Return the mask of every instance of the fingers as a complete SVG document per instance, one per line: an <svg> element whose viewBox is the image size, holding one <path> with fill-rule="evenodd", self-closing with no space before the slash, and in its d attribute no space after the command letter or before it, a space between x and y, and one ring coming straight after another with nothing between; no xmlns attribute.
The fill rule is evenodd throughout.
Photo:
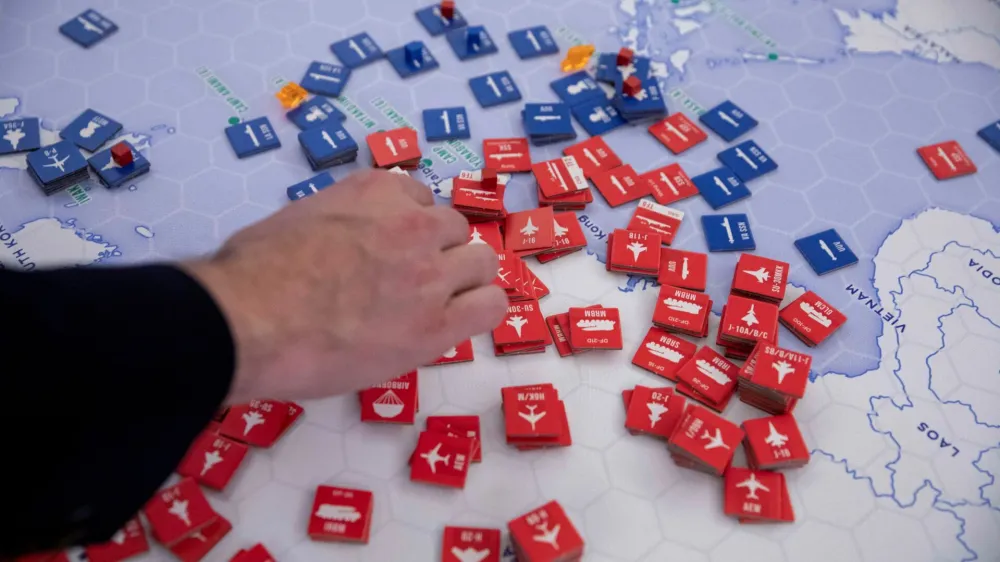
<svg viewBox="0 0 1000 562"><path fill-rule="evenodd" d="M449 303L446 310L446 324L451 332L452 342L458 342L473 336L493 330L502 321L506 311L508 301L504 290L497 286L491 284L458 294Z"/></svg>
<svg viewBox="0 0 1000 562"><path fill-rule="evenodd" d="M410 199L422 206L434 206L434 196L428 188L408 175L404 176L390 173L382 170L369 170L360 178L365 185L361 189L371 189L373 185L384 188L397 189Z"/></svg>
<svg viewBox="0 0 1000 562"><path fill-rule="evenodd" d="M434 237L438 244L437 248L446 249L467 245L469 235L468 220L460 213L450 207L442 206L435 206L420 212L427 212L433 222L433 226L436 230Z"/></svg>
<svg viewBox="0 0 1000 562"><path fill-rule="evenodd" d="M462 244L444 252L444 278L447 285L446 289L449 295L457 295L490 284L496 278L498 267L498 259L494 250L489 245L472 245Z"/></svg>

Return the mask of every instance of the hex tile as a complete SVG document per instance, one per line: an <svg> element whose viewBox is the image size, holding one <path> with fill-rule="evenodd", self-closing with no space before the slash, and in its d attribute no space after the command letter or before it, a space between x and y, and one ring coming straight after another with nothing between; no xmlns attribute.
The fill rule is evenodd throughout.
<svg viewBox="0 0 1000 562"><path fill-rule="evenodd" d="M313 20L317 22L341 29L347 29L363 20L367 14L366 4L361 2L340 4L335 4L321 0L313 0ZM404 16L412 19L412 14ZM378 42L381 37L374 36ZM383 48L391 48L383 44Z"/></svg>
<svg viewBox="0 0 1000 562"><path fill-rule="evenodd" d="M259 67L276 63L286 56L288 51L288 41L285 36L269 30L259 29L237 38L234 43L233 53L236 61Z"/></svg>
<svg viewBox="0 0 1000 562"><path fill-rule="evenodd" d="M872 562L898 556L900 560L919 561L929 561L935 559L934 550L919 522L899 514L880 509L876 509L864 522L854 528L853 533L860 546L864 560ZM897 540L897 537L907 537L904 541Z"/></svg>
<svg viewBox="0 0 1000 562"><path fill-rule="evenodd" d="M273 552L281 552L291 548L302 540L303 529L307 528L309 515L314 497L314 490L304 490L273 481L266 484L258 491L238 504L239 525L257 530L253 540L263 543Z"/></svg>
<svg viewBox="0 0 1000 562"><path fill-rule="evenodd" d="M387 479L408 471L407 462L417 438L416 428L410 426L398 427L388 424L361 424L345 436L347 466L353 470Z"/></svg>
<svg viewBox="0 0 1000 562"><path fill-rule="evenodd" d="M157 146L156 154L157 174L174 180L185 180L210 167L210 150L206 142L180 134L176 134L168 138Z"/></svg>
<svg viewBox="0 0 1000 562"><path fill-rule="evenodd" d="M463 511L466 505L463 490L459 490L426 484L411 482L408 477L395 479L391 486L389 495L392 512L392 520L401 522L426 532L438 531L446 525L454 513ZM424 462L421 458L418 462Z"/></svg>
<svg viewBox="0 0 1000 562"><path fill-rule="evenodd" d="M305 25L311 21L309 0L295 0L291 1L273 0L257 7L258 20L266 23L269 28L284 31L289 31Z"/></svg>
<svg viewBox="0 0 1000 562"><path fill-rule="evenodd" d="M824 177L824 173L816 156L812 153L787 145L784 145L767 150L780 166L780 173L772 175L768 180L774 183L795 190L802 190L817 183Z"/></svg>
<svg viewBox="0 0 1000 562"><path fill-rule="evenodd" d="M174 60L174 49L169 45L157 40L145 38L135 43L133 47L124 50L118 54L117 69L122 72L144 78L149 78L171 67Z"/></svg>
<svg viewBox="0 0 1000 562"><path fill-rule="evenodd" d="M895 91L888 77L882 72L856 67L848 70L840 76L837 82L845 98L853 103L871 107L880 107L895 97Z"/></svg>
<svg viewBox="0 0 1000 562"><path fill-rule="evenodd" d="M734 100L745 100L738 102L742 108L761 122L772 120L787 109L789 103L782 88L778 84L762 80L752 76L730 88Z"/></svg>
<svg viewBox="0 0 1000 562"><path fill-rule="evenodd" d="M797 74L782 85L792 105L801 109L817 111L829 111L840 105L844 100L835 82L828 77L812 74Z"/></svg>
<svg viewBox="0 0 1000 562"><path fill-rule="evenodd" d="M213 220L198 214L185 210L181 210L152 225L157 235L153 240L154 251L164 257L176 259L189 258L206 254L215 249L218 244ZM179 193L177 193L177 204L179 205Z"/></svg>
<svg viewBox="0 0 1000 562"><path fill-rule="evenodd" d="M34 48L27 48L16 52L0 56L0 67L4 68L4 77L5 83L16 84L21 87L29 87L40 83L54 76L56 68L55 57L51 54Z"/></svg>
<svg viewBox="0 0 1000 562"><path fill-rule="evenodd" d="M859 186L841 181L830 179L821 182L809 190L807 197L815 215L819 218L846 225L854 224L868 213L867 202L862 191Z"/></svg>
<svg viewBox="0 0 1000 562"><path fill-rule="evenodd" d="M913 98L905 97L897 97L888 102L881 110L882 115L892 131L920 139L928 139L944 125L931 103Z"/></svg>
<svg viewBox="0 0 1000 562"><path fill-rule="evenodd" d="M779 139L788 145L807 150L816 150L834 138L833 132L826 120L823 116L813 112L795 109L791 109L783 113L774 120L772 124Z"/></svg>
<svg viewBox="0 0 1000 562"><path fill-rule="evenodd" d="M390 560L403 560L407 559L420 560L432 560L437 553L436 548L437 543L428 534L417 531L398 522L392 521L372 537L369 544L361 551L361 561L366 562L382 562Z"/></svg>
<svg viewBox="0 0 1000 562"><path fill-rule="evenodd" d="M654 508L648 499L644 500L615 490L611 490L586 508L584 515L588 549L592 548L602 553L631 560L636 559L657 544L661 538ZM631 514L631 518L620 517L622 513Z"/></svg>
<svg viewBox="0 0 1000 562"><path fill-rule="evenodd" d="M34 115L42 116L46 119L62 123L67 123L81 113L86 106L86 94L83 86L78 83L58 78L54 78L28 90L25 97L25 110Z"/></svg>
<svg viewBox="0 0 1000 562"><path fill-rule="evenodd" d="M224 1L202 12L201 17L202 29L209 34L230 38L235 38L248 30L253 29L257 20L255 10L249 3L232 1Z"/></svg>
<svg viewBox="0 0 1000 562"><path fill-rule="evenodd" d="M720 544L711 550L710 557L713 562L718 562L730 560L738 560L748 562L769 562L782 559L783 555L782 550L779 544L753 534L742 529L738 529L724 539Z"/></svg>
<svg viewBox="0 0 1000 562"><path fill-rule="evenodd" d="M483 463L471 465L464 496L468 507L479 513L502 520L507 520L518 514L526 511L541 503L544 497L540 492L535 476L528 461L519 457L511 458L505 455L494 454L489 450L485 450Z"/></svg>
<svg viewBox="0 0 1000 562"><path fill-rule="evenodd" d="M543 496L559 498L562 504L570 508L583 509L609 488L609 481L599 453L585 448L575 446L560 450L555 454L548 455L534 460L533 467Z"/></svg>
<svg viewBox="0 0 1000 562"><path fill-rule="evenodd" d="M114 74L88 86L88 98L90 106L96 110L112 114L118 113L132 109L143 103L146 99L146 85L144 81L138 78L121 74Z"/></svg>
<svg viewBox="0 0 1000 562"><path fill-rule="evenodd" d="M175 52L177 66L186 71L193 72L199 67L216 68L232 62L232 41L226 38L206 35L198 35L177 45Z"/></svg>
<svg viewBox="0 0 1000 562"><path fill-rule="evenodd" d="M244 180L241 176L213 168L210 168L192 178L183 185L183 207L209 216L219 216L238 206L245 199Z"/></svg>
<svg viewBox="0 0 1000 562"><path fill-rule="evenodd" d="M225 136L224 129L229 126L227 120L235 114L232 108L219 98L213 96L201 99L180 110L179 115L178 130L186 135L206 141L215 140Z"/></svg>
<svg viewBox="0 0 1000 562"><path fill-rule="evenodd" d="M116 67L116 56L114 51L106 50L86 50L74 48L64 51L58 55L57 64L57 73L59 77L83 83L91 83L103 79L114 71Z"/></svg>
<svg viewBox="0 0 1000 562"><path fill-rule="evenodd" d="M586 387L580 387L566 397L564 401L571 428L575 442L585 446L601 449L606 448L625 433L623 427L614 425L619 415L618 410L621 406L621 400L619 396L615 396L605 392Z"/></svg>
<svg viewBox="0 0 1000 562"><path fill-rule="evenodd" d="M178 183L156 174L152 173L142 179L136 192L125 193L119 199L119 212L121 216L130 218L147 225L159 221L180 208L181 200L181 189Z"/></svg>
<svg viewBox="0 0 1000 562"><path fill-rule="evenodd" d="M275 446L272 461L275 479L301 489L311 489L332 478L345 468L343 449L343 439L340 435L316 426L307 424L295 424L281 439ZM316 447L318 443L322 443L322 447Z"/></svg>
<svg viewBox="0 0 1000 562"><path fill-rule="evenodd" d="M733 528L731 522L723 513L721 509L705 509L705 506L722 506L722 487L718 485L718 480L705 475L694 475L689 486L687 482L673 487L655 501L655 506L659 519L663 536L672 542L700 550L707 550L720 542Z"/></svg>
<svg viewBox="0 0 1000 562"><path fill-rule="evenodd" d="M170 44L176 44L181 41L190 38L198 32L200 27L199 16L195 11L179 6L170 6L147 16L153 24L147 26L147 35L154 39L158 39Z"/></svg>
<svg viewBox="0 0 1000 562"><path fill-rule="evenodd" d="M888 132L888 127L878 111L849 102L840 106L828 115L828 120L834 132L839 138L854 141L869 147Z"/></svg>
<svg viewBox="0 0 1000 562"><path fill-rule="evenodd" d="M802 474L796 484L803 503L811 518L845 528L852 528L859 524L862 519L871 512L875 505L875 501L868 486L862 481L852 479L841 465L831 462L823 456L810 463L809 471ZM815 427L814 423L809 425Z"/></svg>
<svg viewBox="0 0 1000 562"><path fill-rule="evenodd" d="M982 96L962 92L952 92L947 94L935 103L937 110L946 124L950 127L972 131L977 130L986 124L996 120L996 115Z"/></svg>
<svg viewBox="0 0 1000 562"><path fill-rule="evenodd" d="M3 15L22 22L30 22L41 18L56 11L57 0L40 0L29 2L14 2L3 6Z"/></svg>
<svg viewBox="0 0 1000 562"><path fill-rule="evenodd" d="M875 161L869 148L843 140L837 139L818 151L821 165L829 176L855 183L861 183L873 177L878 171L878 165Z"/></svg>
<svg viewBox="0 0 1000 562"><path fill-rule="evenodd" d="M640 437L633 439L621 439L605 451L604 458L607 465L613 487L638 496L656 496L677 482L681 476L678 468L671 460L668 452L660 440Z"/></svg>
<svg viewBox="0 0 1000 562"><path fill-rule="evenodd" d="M220 240L227 239L238 231L263 220L272 214L272 210L250 203L244 203L221 215L217 219L217 232Z"/></svg>
<svg viewBox="0 0 1000 562"><path fill-rule="evenodd" d="M176 69L170 69L150 80L149 85L148 97L151 102L170 107L183 107L203 98L206 94L206 88L201 79L193 72Z"/></svg>
<svg viewBox="0 0 1000 562"><path fill-rule="evenodd" d="M795 191L774 185L767 187L766 192L767 197L751 198L749 205L753 213L753 224L773 228L781 232L794 232L812 220L813 214L803 192Z"/></svg>
<svg viewBox="0 0 1000 562"><path fill-rule="evenodd" d="M949 85L940 72L940 67L936 64L919 61L915 64L902 65L894 67L888 74L897 91L904 95L930 101L936 100L946 93Z"/></svg>

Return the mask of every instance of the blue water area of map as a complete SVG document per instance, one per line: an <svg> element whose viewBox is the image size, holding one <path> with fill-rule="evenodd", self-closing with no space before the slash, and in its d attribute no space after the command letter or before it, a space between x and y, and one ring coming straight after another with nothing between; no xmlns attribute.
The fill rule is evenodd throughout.
<svg viewBox="0 0 1000 562"><path fill-rule="evenodd" d="M512 47L518 55L520 59L525 60L547 55L555 54L559 52L559 47L546 26L539 26L508 32L508 38Z"/></svg>
<svg viewBox="0 0 1000 562"><path fill-rule="evenodd" d="M367 32L364 32L331 44L330 48L334 55L347 67L353 69L372 63L384 57L382 49Z"/></svg>

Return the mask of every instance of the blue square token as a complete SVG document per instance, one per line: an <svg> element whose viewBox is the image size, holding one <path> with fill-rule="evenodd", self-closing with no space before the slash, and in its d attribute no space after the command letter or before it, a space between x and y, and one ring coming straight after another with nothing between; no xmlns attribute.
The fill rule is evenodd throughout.
<svg viewBox="0 0 1000 562"><path fill-rule="evenodd" d="M626 96L618 93L613 99L613 103L620 113L627 121L631 122L660 117L668 112L658 82L654 77L642 81L642 89L637 96ZM616 83L616 92L621 92L624 80L620 78Z"/></svg>
<svg viewBox="0 0 1000 562"><path fill-rule="evenodd" d="M996 150L1000 152L1000 121L991 124L978 131L978 135L991 146Z"/></svg>
<svg viewBox="0 0 1000 562"><path fill-rule="evenodd" d="M530 103L525 105L523 117L524 126L529 137L564 136L575 137L576 133L572 125L570 107L566 104L559 103L555 104L540 104Z"/></svg>
<svg viewBox="0 0 1000 562"><path fill-rule="evenodd" d="M626 124L625 120L607 99L595 99L571 106L571 112L583 129L591 136L599 136Z"/></svg>
<svg viewBox="0 0 1000 562"><path fill-rule="evenodd" d="M607 101L605 93L594 79L584 71L580 71L556 80L551 83L550 86L560 99L571 106L595 100L600 100L601 104Z"/></svg>
<svg viewBox="0 0 1000 562"><path fill-rule="evenodd" d="M38 118L23 118L4 121L0 121L0 155L32 151L41 147L40 122Z"/></svg>
<svg viewBox="0 0 1000 562"><path fill-rule="evenodd" d="M105 39L118 30L117 25L93 9L89 9L63 24L59 28L60 33L83 47L88 48Z"/></svg>
<svg viewBox="0 0 1000 562"><path fill-rule="evenodd" d="M60 137L73 143L89 152L95 152L104 144L118 133L123 128L121 124L93 110L88 109L60 131Z"/></svg>
<svg viewBox="0 0 1000 562"><path fill-rule="evenodd" d="M595 74L598 81L614 84L620 79L624 79L623 73L617 65L617 53L601 53L598 58L598 62ZM631 65L634 69L634 74L638 76L644 83L649 77L651 65L648 57L635 56Z"/></svg>
<svg viewBox="0 0 1000 562"><path fill-rule="evenodd" d="M758 122L752 117L732 102L727 100L700 116L700 121L726 141L730 142L741 136L756 127Z"/></svg>
<svg viewBox="0 0 1000 562"><path fill-rule="evenodd" d="M512 31L508 33L508 38L512 46L518 55L522 60L558 53L560 49L546 26L537 26L535 27Z"/></svg>
<svg viewBox="0 0 1000 562"><path fill-rule="evenodd" d="M289 200L294 201L308 197L334 184L336 180L327 172L323 172L309 179L293 185L287 188L286 192Z"/></svg>
<svg viewBox="0 0 1000 562"><path fill-rule="evenodd" d="M368 33L362 33L334 43L330 47L332 52L343 64L349 68L354 69L371 63L383 58L384 55L382 50Z"/></svg>
<svg viewBox="0 0 1000 562"><path fill-rule="evenodd" d="M468 60L491 54L498 52L498 48L487 31L484 26L470 26L460 29L454 30L447 33L446 37L457 57L461 60Z"/></svg>
<svg viewBox="0 0 1000 562"><path fill-rule="evenodd" d="M453 16L450 20L442 15L438 3L421 9L415 12L417 18L430 35L434 36L438 36L450 31L458 29L466 26L467 22L464 17L457 8L454 11Z"/></svg>
<svg viewBox="0 0 1000 562"><path fill-rule="evenodd" d="M462 107L450 107L424 110L422 114L426 140L432 142L459 139L467 139L471 137L466 109Z"/></svg>
<svg viewBox="0 0 1000 562"><path fill-rule="evenodd" d="M749 251L755 249L755 241L746 214L727 214L725 215L702 215L701 220L704 233L709 251L713 252L730 251Z"/></svg>
<svg viewBox="0 0 1000 562"><path fill-rule="evenodd" d="M300 83L302 88L314 94L330 97L338 97L349 79L351 71L347 67L315 61L311 63Z"/></svg>
<svg viewBox="0 0 1000 562"><path fill-rule="evenodd" d="M326 98L317 96L305 102L298 107L286 113L286 117L294 123L302 130L304 130L325 124L329 120L341 122L345 120L346 116L334 106L332 102Z"/></svg>
<svg viewBox="0 0 1000 562"><path fill-rule="evenodd" d="M794 241L796 247L816 273L820 275L857 263L859 259L847 245L835 229L831 229L803 238Z"/></svg>
<svg viewBox="0 0 1000 562"><path fill-rule="evenodd" d="M470 79L469 84L474 96L483 108L491 107L520 100L521 96L520 92L509 72L505 71L500 71Z"/></svg>
<svg viewBox="0 0 1000 562"><path fill-rule="evenodd" d="M733 171L726 167L722 167L715 170L693 177L692 181L708 204L715 210L749 197L751 193Z"/></svg>
<svg viewBox="0 0 1000 562"><path fill-rule="evenodd" d="M53 183L86 169L87 161L76 146L69 141L65 140L27 154L26 161L30 170L37 180L43 184Z"/></svg>
<svg viewBox="0 0 1000 562"><path fill-rule="evenodd" d="M356 157L359 148L357 143L349 134L341 123L334 122L300 132L298 136L299 141L314 168L327 167L353 161Z"/></svg>
<svg viewBox="0 0 1000 562"><path fill-rule="evenodd" d="M281 147L280 140L270 123L267 117L260 117L255 119L227 127L225 131L228 139L238 158L244 158Z"/></svg>
<svg viewBox="0 0 1000 562"><path fill-rule="evenodd" d="M90 167L97 173L102 184L109 189L118 187L150 171L151 166L147 158L132 145L126 141L122 142L130 148L134 162L126 166L119 166L114 160L110 148L98 152L88 160Z"/></svg>
<svg viewBox="0 0 1000 562"><path fill-rule="evenodd" d="M401 47L388 51L385 55L401 78L407 78L411 76L438 68L439 64L427 47L421 41L415 41ZM408 50L419 53L419 60L411 59L407 52Z"/></svg>
<svg viewBox="0 0 1000 562"><path fill-rule="evenodd" d="M717 155L720 162L734 172L738 178L744 182L748 182L774 170L778 167L775 161L768 156L754 141L748 140L734 147L724 150Z"/></svg>

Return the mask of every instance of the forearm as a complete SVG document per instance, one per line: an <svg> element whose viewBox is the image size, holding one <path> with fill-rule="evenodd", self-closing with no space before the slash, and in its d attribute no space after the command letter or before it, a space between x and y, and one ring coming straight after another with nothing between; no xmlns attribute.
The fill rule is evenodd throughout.
<svg viewBox="0 0 1000 562"><path fill-rule="evenodd" d="M229 392L234 370L234 348L228 325L208 293L190 277L173 267L153 266L116 270L94 268L22 274L0 272L0 351L4 355L0 386L0 438L4 442L5 480L0 496L4 533L0 533L0 557L19 552L104 540L137 511L175 467L198 432L204 427Z"/></svg>

